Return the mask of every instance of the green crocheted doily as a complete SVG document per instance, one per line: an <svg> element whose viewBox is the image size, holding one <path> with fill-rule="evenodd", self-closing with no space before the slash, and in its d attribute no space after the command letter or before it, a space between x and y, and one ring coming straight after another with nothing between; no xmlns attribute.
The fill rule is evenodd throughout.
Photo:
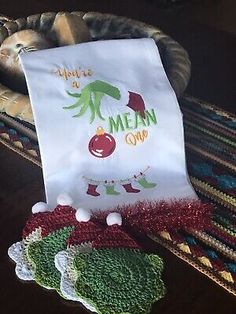
<svg viewBox="0 0 236 314"><path fill-rule="evenodd" d="M42 286L46 288L58 290L56 291L61 294L60 289L60 282L61 276L60 272L56 269L54 261L55 255L60 251L66 249L67 245L67 240L71 233L74 227L66 227L56 231L39 241L37 241L29 245L27 249L27 256L30 261L33 265L35 278L35 281Z"/></svg>
<svg viewBox="0 0 236 314"><path fill-rule="evenodd" d="M75 289L77 295L96 308L97 312L101 314L142 314L150 312L152 304L164 296L165 292L164 282L161 279L161 274L163 267L162 259L155 255L149 255L139 251L119 248L121 249L107 249L93 250L89 253L81 254L77 255L74 260L74 266L78 273L78 278L76 282Z"/></svg>

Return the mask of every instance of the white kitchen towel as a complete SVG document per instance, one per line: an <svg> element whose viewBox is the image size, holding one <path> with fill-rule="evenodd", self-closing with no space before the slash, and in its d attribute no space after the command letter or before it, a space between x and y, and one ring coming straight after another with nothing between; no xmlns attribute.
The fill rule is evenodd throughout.
<svg viewBox="0 0 236 314"><path fill-rule="evenodd" d="M99 41L23 54L20 57L27 81L40 148L47 201L51 207L55 206L58 193L69 193L74 201L74 206L98 210L110 209L119 205L134 203L139 200L167 200L197 197L190 183L186 170L182 115L174 92L165 73L157 47L152 39L132 39L130 40L119 40Z"/></svg>

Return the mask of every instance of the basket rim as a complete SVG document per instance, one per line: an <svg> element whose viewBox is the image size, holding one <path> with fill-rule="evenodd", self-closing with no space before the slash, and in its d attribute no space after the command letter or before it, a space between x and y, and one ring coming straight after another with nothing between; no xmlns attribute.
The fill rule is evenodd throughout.
<svg viewBox="0 0 236 314"><path fill-rule="evenodd" d="M40 27L44 18L48 19L53 23L57 16L67 13L80 16L88 23L95 24L99 22L116 23L124 24L131 27L131 29L142 31L148 37L154 39L159 49L164 68L165 68L167 76L177 96L177 97L181 96L186 88L190 78L191 69L191 65L188 54L184 48L177 42L157 27L138 20L109 13L102 13L94 11L85 12L81 11L74 11L70 12L66 11L61 11L57 12L47 12L30 15L24 18L10 19L12 18L0 14L0 21L3 25L0 28L0 45L4 39L18 31L26 29L33 29L43 32ZM17 99L24 97L25 104L24 113L23 115L22 112L17 113L17 117L33 124L33 119L29 97L16 92L0 83L0 94L7 93L9 98L15 99L13 104L16 106ZM2 99L0 99L0 105L1 111L5 112L12 116L9 103L5 109L4 105L1 105ZM27 120L27 112L30 117ZM91 25L89 25L91 32Z"/></svg>

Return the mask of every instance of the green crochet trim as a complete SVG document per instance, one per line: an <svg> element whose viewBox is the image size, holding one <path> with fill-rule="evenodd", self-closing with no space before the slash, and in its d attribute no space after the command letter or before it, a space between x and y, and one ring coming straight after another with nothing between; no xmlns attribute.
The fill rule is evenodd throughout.
<svg viewBox="0 0 236 314"><path fill-rule="evenodd" d="M74 266L79 275L75 285L76 294L91 305L94 306L99 314L145 314L150 312L152 304L164 296L165 292L164 282L161 279L161 273L163 269L163 264L162 259L155 255L148 255L142 252L134 250L119 248L121 249L107 249L93 250L89 253L80 254L75 257L74 262Z"/></svg>
<svg viewBox="0 0 236 314"><path fill-rule="evenodd" d="M55 289L60 295L60 283L61 275L59 271L55 268L54 258L57 253L62 250L65 250L67 246L67 240L71 233L74 227L65 227L65 228L58 230L39 241L37 241L29 245L27 249L27 256L30 261L33 265L35 278L35 281L42 286L49 289Z"/></svg>

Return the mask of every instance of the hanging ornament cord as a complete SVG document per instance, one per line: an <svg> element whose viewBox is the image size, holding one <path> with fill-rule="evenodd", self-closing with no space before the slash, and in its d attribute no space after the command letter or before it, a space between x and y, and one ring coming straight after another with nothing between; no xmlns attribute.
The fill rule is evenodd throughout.
<svg viewBox="0 0 236 314"><path fill-rule="evenodd" d="M145 181L145 174L150 168L150 166L147 166L143 171L139 172L139 173L127 178L119 180L96 180L86 177L88 176L83 176L83 179L87 181L87 182L98 186L99 185L114 185L118 184L121 185L131 183L134 181L136 181L140 183L141 184L139 181L140 181L143 183ZM155 186L154 183L148 183L150 184ZM144 180L142 180L143 178Z"/></svg>

